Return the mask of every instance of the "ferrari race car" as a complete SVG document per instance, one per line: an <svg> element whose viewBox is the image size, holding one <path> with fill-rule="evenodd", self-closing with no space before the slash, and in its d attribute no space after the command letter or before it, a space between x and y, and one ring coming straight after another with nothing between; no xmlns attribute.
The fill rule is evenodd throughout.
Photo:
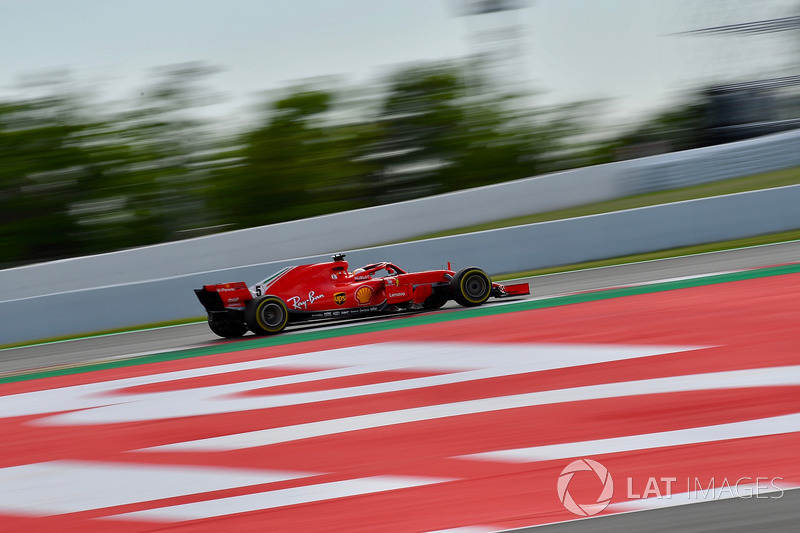
<svg viewBox="0 0 800 533"><path fill-rule="evenodd" d="M350 272L344 254L338 254L329 262L288 267L249 287L243 282L206 285L194 291L207 312L210 329L219 336L227 338L241 337L249 330L259 335L280 333L288 324L309 320L349 318L411 310L433 310L441 307L451 299L463 306L475 306L483 304L490 296L499 298L530 293L528 283L505 285L493 283L487 273L476 267L468 267L456 272L448 269L409 273L392 263L384 262L367 265Z"/></svg>

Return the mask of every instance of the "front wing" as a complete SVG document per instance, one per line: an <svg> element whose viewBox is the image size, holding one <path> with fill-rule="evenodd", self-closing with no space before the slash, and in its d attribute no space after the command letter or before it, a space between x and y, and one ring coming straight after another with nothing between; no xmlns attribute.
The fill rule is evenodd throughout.
<svg viewBox="0 0 800 533"><path fill-rule="evenodd" d="M505 284L493 283L492 296L498 298L526 295L530 294L530 289L528 283Z"/></svg>

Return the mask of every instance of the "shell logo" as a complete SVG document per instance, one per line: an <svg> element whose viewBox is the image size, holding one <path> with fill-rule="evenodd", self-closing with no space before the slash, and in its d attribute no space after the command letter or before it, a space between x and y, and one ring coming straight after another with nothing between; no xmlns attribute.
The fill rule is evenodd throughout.
<svg viewBox="0 0 800 533"><path fill-rule="evenodd" d="M370 286L365 285L358 288L355 293L355 298L359 305L366 305L370 303L374 292Z"/></svg>

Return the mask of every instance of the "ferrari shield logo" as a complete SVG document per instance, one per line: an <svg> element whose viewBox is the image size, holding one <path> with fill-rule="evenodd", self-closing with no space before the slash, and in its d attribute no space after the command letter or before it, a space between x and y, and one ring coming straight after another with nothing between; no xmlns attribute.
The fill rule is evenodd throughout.
<svg viewBox="0 0 800 533"><path fill-rule="evenodd" d="M333 298L335 303L339 305L344 305L346 301L346 296L345 292L337 292L339 293L334 293Z"/></svg>

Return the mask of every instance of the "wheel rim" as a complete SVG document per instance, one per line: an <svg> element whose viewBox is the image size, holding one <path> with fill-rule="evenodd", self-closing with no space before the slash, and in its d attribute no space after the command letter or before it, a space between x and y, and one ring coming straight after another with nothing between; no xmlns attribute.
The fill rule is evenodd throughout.
<svg viewBox="0 0 800 533"><path fill-rule="evenodd" d="M486 280L481 276L476 274L468 277L465 281L464 286L465 293L469 298L477 300L483 298L486 292L487 286Z"/></svg>
<svg viewBox="0 0 800 533"><path fill-rule="evenodd" d="M277 327L282 324L284 316L283 311L279 305L274 303L270 303L263 306L261 310L261 320L266 327L273 328Z"/></svg>

